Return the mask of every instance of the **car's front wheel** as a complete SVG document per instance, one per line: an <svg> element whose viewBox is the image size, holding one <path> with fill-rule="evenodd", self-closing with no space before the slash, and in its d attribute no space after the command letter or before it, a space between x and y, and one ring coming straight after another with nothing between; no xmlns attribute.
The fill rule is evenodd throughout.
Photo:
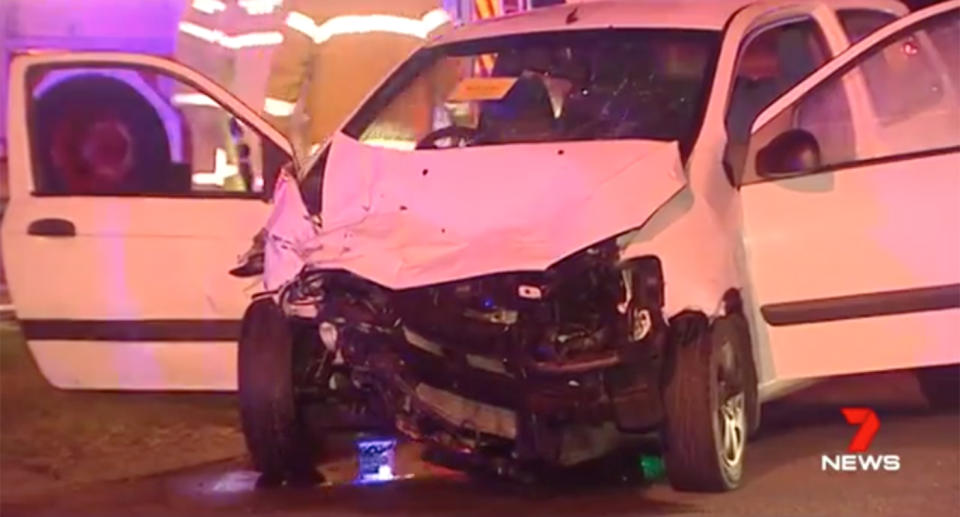
<svg viewBox="0 0 960 517"><path fill-rule="evenodd" d="M282 311L271 298L255 300L248 308L244 316L238 350L238 386L242 427L254 467L261 473L260 486L270 486L285 482L313 482L319 479L314 468L314 456L307 429L299 415L294 388L294 335L289 322Z"/></svg>
<svg viewBox="0 0 960 517"><path fill-rule="evenodd" d="M737 488L741 483L748 428L748 408L754 398L750 392L756 386L748 386L754 377L745 370L753 364L744 355L750 348L737 321L731 317L718 320L708 327L703 321L693 338L674 343L664 391L666 418L664 426L664 452L668 480L675 489L689 491L727 491Z"/></svg>

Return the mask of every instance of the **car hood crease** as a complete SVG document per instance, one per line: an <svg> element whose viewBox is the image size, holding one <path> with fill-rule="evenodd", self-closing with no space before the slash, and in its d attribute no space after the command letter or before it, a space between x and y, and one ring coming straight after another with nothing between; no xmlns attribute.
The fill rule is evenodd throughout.
<svg viewBox="0 0 960 517"><path fill-rule="evenodd" d="M267 227L274 239L301 241L297 248L283 247L286 254L299 250L300 260L313 267L346 270L394 290L422 286L498 272L542 270L583 248L642 225L657 208L686 184L676 142L632 140L518 144L412 152L372 147L340 134L333 139L323 187L323 228L308 233L279 224ZM298 196L278 195L276 202L298 203ZM275 221L303 221L304 217L276 217ZM285 210L302 212L301 202ZM286 209L279 205L274 212L281 213Z"/></svg>

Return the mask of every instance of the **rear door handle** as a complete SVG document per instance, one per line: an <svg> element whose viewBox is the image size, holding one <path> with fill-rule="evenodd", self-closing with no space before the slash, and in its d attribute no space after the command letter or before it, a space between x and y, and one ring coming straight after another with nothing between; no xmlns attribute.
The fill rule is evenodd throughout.
<svg viewBox="0 0 960 517"><path fill-rule="evenodd" d="M30 235L39 236L62 237L72 237L76 235L76 226L70 221L65 219L55 218L46 218L33 221L28 227L27 233Z"/></svg>

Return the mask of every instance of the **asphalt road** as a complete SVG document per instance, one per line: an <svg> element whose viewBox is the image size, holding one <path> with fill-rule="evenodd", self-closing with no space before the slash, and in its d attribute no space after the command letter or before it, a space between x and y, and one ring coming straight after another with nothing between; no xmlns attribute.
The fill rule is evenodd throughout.
<svg viewBox="0 0 960 517"><path fill-rule="evenodd" d="M416 474L413 478L374 486L351 486L352 468L349 461L323 466L331 484L310 488L253 489L254 476L241 458L151 477L90 485L19 502L0 504L0 515L7 516L194 516L259 515L282 516L554 516L645 516L650 515L791 516L928 515L947 516L960 514L960 415L956 410L938 413L928 410L910 374L897 373L836 379L806 390L765 408L763 433L748 448L746 484L737 492L726 494L688 494L675 492L663 481L650 483L630 478L611 468L573 473L550 485L527 487L479 483L449 472L425 468L412 448L405 449L397 471ZM856 429L845 422L838 408L852 404L874 407L882 423L870 453L899 455L903 466L899 472L821 472L820 455L843 453Z"/></svg>

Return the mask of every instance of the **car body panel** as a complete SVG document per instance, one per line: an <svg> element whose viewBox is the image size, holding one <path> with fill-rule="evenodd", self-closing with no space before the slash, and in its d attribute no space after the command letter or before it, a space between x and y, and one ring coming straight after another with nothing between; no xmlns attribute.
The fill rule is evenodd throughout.
<svg viewBox="0 0 960 517"><path fill-rule="evenodd" d="M610 0L604 1L570 3L497 18L470 24L456 31L449 32L434 39L430 45L438 45L451 42L521 33L612 28L673 28L722 30L736 12L747 6L758 6L765 10L779 10L785 5L825 6L832 10L851 9L865 9L885 11L900 16L908 11L900 2L884 0L831 0L827 2L751 2L747 0L724 0L705 2L697 0Z"/></svg>
<svg viewBox="0 0 960 517"><path fill-rule="evenodd" d="M726 30L701 130L690 154L685 158L683 174L675 181L663 181L655 195L645 196L642 208L628 217L630 224L611 229L611 236L642 223L642 227L619 237L623 258L654 254L662 259L667 287L665 311L669 314L695 308L714 318L723 313L722 295L732 288L741 290L754 333L754 348L762 386L770 387L786 378L823 375L868 369L877 369L886 364L898 366L933 364L926 355L917 353L912 359L902 349L855 366L852 359L824 360L825 348L805 359L796 332L819 325L782 326L775 341L768 326L764 324L760 310L767 296L765 281L749 274L754 249L750 243L758 227L755 220L745 221L745 214L756 212L753 206L745 206L736 186L727 179L722 166L726 137L723 123L731 90L732 75L741 45L756 30L810 15L820 26L832 57L842 54L849 44L835 13L836 9L865 9L903 15L907 9L897 2L852 0L826 2L776 2L753 4L738 1L709 3L691 2L689 9L678 9L676 4L656 1L608 2L561 6L465 27L434 40L429 45L525 32L584 29L594 27L707 27ZM250 236L264 219L266 207L258 206L258 215L238 215L228 208L216 222L196 223L225 200L205 200L207 207L200 207L200 200L147 200L135 202L167 213L179 229L159 229L136 217L136 233L150 234L147 229L168 239L173 232L181 242L206 241L204 249L192 250L182 245L169 253L156 248L141 257L183 255L183 259L172 260L173 267L183 270L186 285L205 285L202 277L192 276L191 269L201 263L209 265L220 262L222 288L232 292L227 303L185 302L174 296L156 296L170 287L158 280L151 284L152 294L145 294L144 306L153 306L156 311L141 313L141 302L133 296L109 318L127 318L123 322L150 320L152 331L125 335L125 339L113 340L106 334L101 341L83 343L62 339L54 331L33 354L50 358L40 367L48 377L58 371L56 385L81 388L104 387L123 389L234 389L236 378L232 375L236 346L226 340L189 340L199 335L195 329L179 334L179 342L151 339L164 334L175 334L180 322L206 319L213 326L235 324L247 295L259 287L229 278L225 273L234 256L246 248ZM282 179L275 201L279 207L271 214L271 219L286 218L292 234L268 241L268 249L295 248L295 253L268 254L265 283L272 288L280 286L290 275L286 268L299 269L310 252L309 246L300 246L316 238L318 228L310 222L295 184ZM407 286L518 267L504 263L493 265L451 263L409 276L402 282L395 281L398 261L394 256L377 264L377 257L370 257L369 264L357 257L352 267L358 271L382 271L372 275L396 286ZM22 111L16 116L21 122L19 138L11 135L11 164L13 189L20 201L11 203L10 212L19 218L18 226L30 221L30 212L17 212L17 206L26 207L30 192L29 151ZM265 123L259 122L255 113L215 85L197 77L207 93L289 150L289 145ZM19 272L10 274L17 308L31 284L48 280L23 281L27 264L42 256L39 251L17 253L17 258L8 250L8 263L20 260ZM327 178L340 177L361 190L336 194L325 190L325 195L343 196L343 200L356 199L353 194L371 193L359 166L346 162ZM573 243L588 244L585 237L558 250L536 254L537 258L519 266L542 268L576 247ZM942 325L913 327L921 335L933 335L937 344L951 338L953 329ZM341 134L327 150L353 159L359 154L345 150L361 146ZM411 167L418 161L378 150L367 158L376 162L377 171L388 158ZM37 294L35 301L25 300L34 319L47 318L46 301ZM873 328L871 318L857 321L866 336L877 337L891 329L880 326ZM130 214L140 209L115 204L113 210L99 212L98 218L111 221L110 213ZM85 205L90 199L76 198L73 205L64 205L67 215L92 210ZM332 231L338 216L324 208L324 231ZM372 234L392 228L400 218L393 217L389 224L366 226ZM153 63L154 57L120 54L131 63ZM677 154L674 150L668 161L662 178L672 177ZM767 109L768 115L792 101L784 99L801 94L790 93ZM831 63L800 84L811 85L815 77L825 77L827 68L841 66ZM581 144L541 144L546 147L571 149ZM219 361L216 367L197 368L195 362ZM107 284L91 279L85 289L92 290ZM650 178L650 170L633 178L641 182ZM114 275L118 286L128 289L127 281ZM5 240L11 232L15 225L4 223ZM149 275L153 271L145 267L137 270L135 275ZM399 190L392 188L376 191L395 196ZM487 249L499 244L496 239L483 241ZM123 368L143 375L120 374L115 370ZM94 313L77 310L78 317L89 318ZM57 58L82 62L71 54ZM305 163L311 168L320 155L316 155ZM492 147L467 150L481 152L496 150ZM283 255L285 267L279 267L276 258ZM917 321L926 321L928 314L918 313ZM417 231L434 232L436 224ZM432 164L413 171L438 169ZM497 167L507 183L513 179ZM380 245L367 240L368 250ZM72 282L76 279L59 278L58 282ZM587 142L583 146L608 144ZM116 241L124 239L126 234L118 234ZM877 41L872 35L864 41ZM786 340L781 348L780 335ZM88 358L75 364L78 357ZM743 235L746 227L752 235ZM126 251L116 256L130 256ZM178 68L177 73L190 73Z"/></svg>
<svg viewBox="0 0 960 517"><path fill-rule="evenodd" d="M579 250L642 225L647 217L685 184L677 143L632 140L508 145L432 151L405 152L367 146L340 134L332 144L324 190L323 226L315 240L300 243L308 251L303 259L313 267L347 270L389 288L398 289L446 282L498 272L542 270ZM274 225L266 228L272 236L287 236L291 230ZM283 198L297 203L297 195Z"/></svg>
<svg viewBox="0 0 960 517"><path fill-rule="evenodd" d="M688 309L701 311L713 317L723 314L722 296L732 289L738 289L749 308L752 295L743 251L741 201L737 187L729 179L724 167L727 137L725 124L739 52L757 31L806 17L815 20L823 34L825 46L830 56L837 56L850 45L835 12L839 9L865 8L900 15L907 11L900 3L862 4L803 2L760 2L743 6L727 22L700 131L686 164L689 178L690 198L687 208L679 208L685 202L682 197L674 200L670 228L651 227L641 229L637 241L623 249L625 258L657 253L662 259L667 285L665 311L669 316ZM760 384L774 380L776 370L768 343L754 339L754 353ZM746 317L752 321L754 312L747 310Z"/></svg>
<svg viewBox="0 0 960 517"><path fill-rule="evenodd" d="M940 65L938 71L946 84L942 102L917 116L895 122L893 129L879 125L859 70L843 76L842 84L851 108L856 148L866 156L883 156L882 141L904 142L904 137L930 151L837 165L820 172L745 185L741 192L746 267L750 275L754 338L762 348L770 351L777 380L955 363L960 362L960 350L955 346L960 333L960 240L960 206L956 203L960 185L960 149L938 141L936 127L942 127L944 114L956 113L957 98L954 78ZM874 33L797 85L757 117L753 134L823 82L830 79L892 36L960 5L953 0L896 21ZM921 42L921 52L936 54L934 48Z"/></svg>
<svg viewBox="0 0 960 517"><path fill-rule="evenodd" d="M269 212L269 206L256 198L36 195L28 114L27 74L35 67L50 66L65 70L95 67L140 67L188 82L211 97L289 154L292 148L285 138L229 92L195 71L168 59L136 54L85 52L29 54L17 57L12 63L9 121L9 152L10 199L3 222L4 260L11 294L30 346L44 375L57 387L99 389L236 389L234 357L217 351L234 350L237 325L251 294L261 288L255 280L230 277L227 272ZM76 230L73 236L32 235L28 228L39 220L68 220Z"/></svg>
<svg viewBox="0 0 960 517"><path fill-rule="evenodd" d="M747 256L755 296L761 308L792 302L888 293L894 291L960 284L960 240L946 237L960 235L960 208L956 202L960 186L960 152L923 158L857 167L837 171L746 186L743 195ZM812 322L806 324L774 325L764 318L778 379L910 367L960 361L960 354L955 345L960 334L958 309ZM925 200L921 203L904 203L906 199ZM843 303L837 299L837 311L842 311Z"/></svg>

